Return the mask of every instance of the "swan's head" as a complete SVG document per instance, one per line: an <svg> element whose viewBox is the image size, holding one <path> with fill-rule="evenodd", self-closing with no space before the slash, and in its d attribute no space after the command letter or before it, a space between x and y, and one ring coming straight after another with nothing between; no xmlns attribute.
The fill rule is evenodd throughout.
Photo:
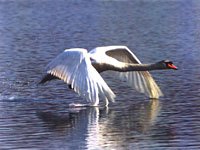
<svg viewBox="0 0 200 150"><path fill-rule="evenodd" d="M171 69L178 70L178 68L174 65L172 61L168 60L163 60L159 62L157 62L165 68L163 69Z"/></svg>

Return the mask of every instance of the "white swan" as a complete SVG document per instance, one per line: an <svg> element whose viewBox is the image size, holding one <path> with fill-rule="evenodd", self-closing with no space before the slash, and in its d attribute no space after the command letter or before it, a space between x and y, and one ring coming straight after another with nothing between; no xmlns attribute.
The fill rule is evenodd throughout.
<svg viewBox="0 0 200 150"><path fill-rule="evenodd" d="M171 69L177 69L171 61L166 60L158 62L154 64L142 64L136 56L125 46L106 46L104 47L98 47L94 49L89 52L88 53L86 49L78 48L67 49L48 64L47 69L47 73L44 77L40 82L41 83L54 79L60 79L67 83L73 90L86 99L90 106L97 106L99 103L99 99L100 97L105 100L105 105L108 105L109 101L114 102L115 95L111 89L108 86L99 73L107 70L111 70L116 71L120 78L126 79L129 84L138 91L146 95L151 98L158 98L163 95L160 89L148 71L148 70Z"/></svg>

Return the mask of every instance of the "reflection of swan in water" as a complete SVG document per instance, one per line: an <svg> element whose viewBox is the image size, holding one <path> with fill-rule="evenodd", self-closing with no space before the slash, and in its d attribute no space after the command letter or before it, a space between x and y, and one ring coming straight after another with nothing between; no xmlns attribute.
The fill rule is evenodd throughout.
<svg viewBox="0 0 200 150"><path fill-rule="evenodd" d="M101 109L97 107L91 108L82 108L78 111L70 113L65 117L62 115L49 114L45 114L39 113L38 115L50 128L54 127L54 131L58 131L62 133L61 135L65 135L65 141L70 141L70 143L65 143L68 145L72 144L75 149L81 148L79 147L90 149L115 148L123 147L125 146L129 146L129 144L138 144L138 141L141 141L148 132L151 132L151 129L154 125L156 123L157 117L160 111L161 106L158 100L153 100L150 102L136 104L127 108L123 110L116 108L112 110L108 110L108 108ZM79 143L76 148L74 142ZM51 125L54 124L54 126Z"/></svg>
<svg viewBox="0 0 200 150"><path fill-rule="evenodd" d="M153 101L140 103L129 107L120 112L116 111L111 112L111 113L106 120L99 125L101 136L102 134L101 141L101 145L104 145L104 147L111 147L115 149L116 148L117 149L118 147L131 148L134 146L140 147L140 143L140 142L144 142L145 143L141 143L143 145L147 145L146 141L142 139L146 139L146 135L150 132L152 132L152 130L151 130L154 126L157 120L157 118L161 109L161 108L160 104L158 100L151 100Z"/></svg>
<svg viewBox="0 0 200 150"><path fill-rule="evenodd" d="M84 128L89 125L98 121L99 119L99 111L103 112L101 113L107 112L107 108L105 108L101 110L100 111L98 107L90 107L92 108L86 107L82 107L78 108L71 108L67 111L69 112L60 113L50 112L44 111L46 112L39 111L41 112L37 112L37 116L44 122L47 123L48 127L53 130L63 132L63 131L65 132L68 130L72 130L76 128L80 128L79 129L83 127Z"/></svg>

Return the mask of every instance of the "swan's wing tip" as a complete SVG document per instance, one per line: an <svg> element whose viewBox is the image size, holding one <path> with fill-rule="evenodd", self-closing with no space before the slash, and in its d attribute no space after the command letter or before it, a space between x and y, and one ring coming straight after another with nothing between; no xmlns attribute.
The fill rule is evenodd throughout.
<svg viewBox="0 0 200 150"><path fill-rule="evenodd" d="M164 96L163 93L155 81L151 75L148 71L144 71L146 72L141 72L139 73L141 77L142 79L143 77L143 82L142 80L143 84L147 85L146 86L146 90L147 92L145 93L149 95L149 98L154 99L159 99L159 97Z"/></svg>
<svg viewBox="0 0 200 150"><path fill-rule="evenodd" d="M149 98L152 99L159 99L159 98L164 96L164 95L160 89L158 89L155 94L153 94L149 95Z"/></svg>

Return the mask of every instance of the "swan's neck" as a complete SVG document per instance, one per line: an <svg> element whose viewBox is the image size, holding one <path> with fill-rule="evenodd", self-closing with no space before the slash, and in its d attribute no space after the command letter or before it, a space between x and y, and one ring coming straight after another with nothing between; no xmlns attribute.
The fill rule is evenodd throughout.
<svg viewBox="0 0 200 150"><path fill-rule="evenodd" d="M126 63L117 61L114 63L109 64L107 63L101 63L103 64L96 63L92 63L92 64L97 71L100 72L106 71L109 70L117 71L121 72L138 71L147 71L156 70L167 69L157 63L153 64L138 64Z"/></svg>
<svg viewBox="0 0 200 150"><path fill-rule="evenodd" d="M165 69L164 67L157 64L158 63L152 64L134 64L126 63L121 67L120 67L118 71L122 72L135 71L145 71L158 70Z"/></svg>

